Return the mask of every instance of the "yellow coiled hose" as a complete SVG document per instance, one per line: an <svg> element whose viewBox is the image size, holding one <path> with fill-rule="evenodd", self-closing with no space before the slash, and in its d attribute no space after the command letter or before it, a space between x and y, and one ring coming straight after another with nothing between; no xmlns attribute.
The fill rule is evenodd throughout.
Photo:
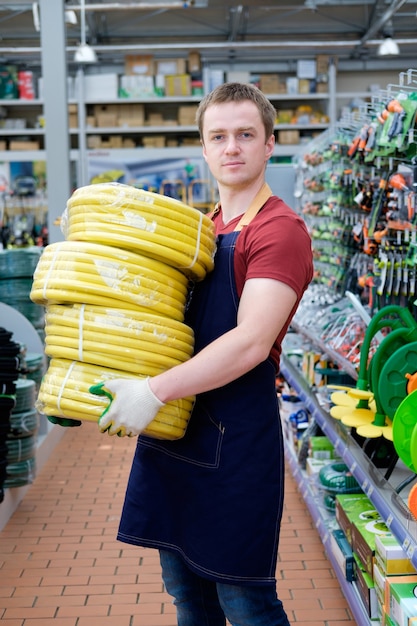
<svg viewBox="0 0 417 626"><path fill-rule="evenodd" d="M104 183L95 185L94 194L91 193L91 186L83 187L76 190L68 201L62 224L66 239L90 241L127 249L147 255L173 266L195 280L200 280L212 269L215 249L214 229L211 221L206 215L177 200L119 183Z"/></svg>
<svg viewBox="0 0 417 626"><path fill-rule="evenodd" d="M215 240L212 222L204 214L176 200L116 183L105 183L79 188L69 199L61 222L66 241L50 245L45 248L36 268L30 298L45 308L45 352L51 359L41 384L37 404L38 410L47 416L72 420L97 421L108 405L108 398L95 395L89 391L91 386L110 379L154 376L190 358L193 354L194 340L193 330L184 324L184 313L190 279L201 280L213 267ZM195 398L185 398L165 404L145 431L147 435L163 439L178 439L184 435Z"/></svg>
<svg viewBox="0 0 417 626"><path fill-rule="evenodd" d="M43 378L38 397L37 403L38 409L46 415L67 417L84 421L97 421L109 403L107 398L93 395L89 391L90 386L116 378L135 378L119 369L105 368L87 363L82 363L65 359L51 359L46 373ZM183 436L188 422L193 402L193 398L186 398L167 403L158 413L146 430L147 435L165 439L176 439Z"/></svg>
<svg viewBox="0 0 417 626"><path fill-rule="evenodd" d="M160 262L138 254L119 251L117 248L84 242L64 241L47 246L40 258L34 273L34 277L30 298L36 303L46 305L50 302L63 304L76 303L86 303L116 306L123 308L143 308L174 319L182 320L187 294L187 277L180 272Z"/></svg>

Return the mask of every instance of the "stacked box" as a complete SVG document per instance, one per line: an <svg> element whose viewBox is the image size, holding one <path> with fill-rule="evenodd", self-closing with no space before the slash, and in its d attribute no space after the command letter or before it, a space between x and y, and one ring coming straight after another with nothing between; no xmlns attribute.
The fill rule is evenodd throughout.
<svg viewBox="0 0 417 626"><path fill-rule="evenodd" d="M413 574L417 573L415 568L406 553L400 545L395 537L392 535L377 535L375 538L375 559L378 566L384 574L389 575L397 574L398 575Z"/></svg>
<svg viewBox="0 0 417 626"><path fill-rule="evenodd" d="M178 107L178 121L179 125L196 125L196 118L197 106L193 105L184 105Z"/></svg>
<svg viewBox="0 0 417 626"><path fill-rule="evenodd" d="M388 582L389 586L389 616L397 626L410 626L410 620L417 617L417 582ZM386 579L389 581L390 577Z"/></svg>
<svg viewBox="0 0 417 626"><path fill-rule="evenodd" d="M375 552L375 541L377 535L386 535L391 534L389 529L377 511L370 511L361 513L358 519L353 520L352 529L352 547L354 551L358 556L368 574L372 576Z"/></svg>
<svg viewBox="0 0 417 626"><path fill-rule="evenodd" d="M337 563L344 577L347 581L352 582L355 578L355 564L352 549L345 535L342 530L334 530L331 534L331 543L332 553L335 557Z"/></svg>
<svg viewBox="0 0 417 626"><path fill-rule="evenodd" d="M379 516L373 504L365 494L338 494L336 497L336 506L335 513L338 524L345 534L351 546L352 544L352 535L353 521L360 518L358 517L362 514L367 513Z"/></svg>
<svg viewBox="0 0 417 626"><path fill-rule="evenodd" d="M360 597L368 615L372 619L377 619L380 612L380 606L377 599L374 583L372 577L365 569L356 555L354 555L355 563L355 580L353 583L357 589Z"/></svg>
<svg viewBox="0 0 417 626"><path fill-rule="evenodd" d="M278 74L260 74L260 90L266 94L274 94L279 93L280 85L279 78Z"/></svg>
<svg viewBox="0 0 417 626"><path fill-rule="evenodd" d="M165 75L165 95L169 97L170 96L191 96L191 79L190 75L186 74L180 74L178 75Z"/></svg>

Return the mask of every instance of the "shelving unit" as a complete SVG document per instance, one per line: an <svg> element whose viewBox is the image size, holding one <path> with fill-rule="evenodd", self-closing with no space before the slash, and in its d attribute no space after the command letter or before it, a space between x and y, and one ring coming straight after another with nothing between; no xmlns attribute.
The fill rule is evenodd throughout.
<svg viewBox="0 0 417 626"><path fill-rule="evenodd" d="M283 355L281 363L281 373L289 384L301 398L305 406L322 431L332 443L336 451L380 514L387 526L400 543L413 565L417 568L417 523L393 485L393 480L388 481L383 474L370 460L359 445L351 436L347 429L338 421L333 419L319 403L313 392L301 375L288 358ZM354 585L344 578L331 547L331 521L320 503L308 477L301 468L292 445L287 443L285 448L287 462L305 501L338 579L342 590L350 606L353 616L359 626L368 626L373 623L369 617ZM403 480L409 471L400 467L396 475Z"/></svg>

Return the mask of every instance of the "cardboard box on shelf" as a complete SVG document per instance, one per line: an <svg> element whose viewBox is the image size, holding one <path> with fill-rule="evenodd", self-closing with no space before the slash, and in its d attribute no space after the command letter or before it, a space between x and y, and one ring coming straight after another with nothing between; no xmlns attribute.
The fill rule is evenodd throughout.
<svg viewBox="0 0 417 626"><path fill-rule="evenodd" d="M373 570L375 551L375 539L377 535L387 535L391 534L389 529L381 517L377 512L370 512L368 516L364 515L358 519L354 520L352 526L352 548L357 555L366 571L372 576Z"/></svg>
<svg viewBox="0 0 417 626"><path fill-rule="evenodd" d="M160 126L164 124L164 117L162 113L158 112L149 112L147 116L146 123L146 125L151 126Z"/></svg>
<svg viewBox="0 0 417 626"><path fill-rule="evenodd" d="M226 71L226 81L228 82L249 83L250 81L250 72L245 70L233 70L229 71Z"/></svg>
<svg viewBox="0 0 417 626"><path fill-rule="evenodd" d="M178 107L178 121L179 125L183 125L187 126L196 124L196 119L195 119L198 106L194 105L184 105Z"/></svg>
<svg viewBox="0 0 417 626"><path fill-rule="evenodd" d="M4 140L0 140L0 151L5 151L7 148L7 142Z"/></svg>
<svg viewBox="0 0 417 626"><path fill-rule="evenodd" d="M187 73L187 64L185 58L174 58L170 59L163 59L155 60L154 65L154 73L160 75L178 75Z"/></svg>
<svg viewBox="0 0 417 626"><path fill-rule="evenodd" d="M278 143L280 144L287 145L298 144L300 140L300 134L299 130L282 130L278 132Z"/></svg>
<svg viewBox="0 0 417 626"><path fill-rule="evenodd" d="M105 100L109 101L118 97L118 75L115 73L104 73L102 74L86 74L84 78L84 95L86 101L93 100ZM74 88L76 93L75 97L77 97L79 92L79 84L78 86L79 79L77 74L75 80L75 84Z"/></svg>
<svg viewBox="0 0 417 626"><path fill-rule="evenodd" d="M416 570L407 555L405 551L393 535L377 535L375 538L375 559L378 566L384 574L391 575L417 574Z"/></svg>
<svg viewBox="0 0 417 626"><path fill-rule="evenodd" d="M155 73L154 68L154 57L151 55L125 55L124 73L127 75L152 75Z"/></svg>
<svg viewBox="0 0 417 626"><path fill-rule="evenodd" d="M110 145L109 147L113 149L118 149L123 147L123 139L121 135L111 135L108 140Z"/></svg>
<svg viewBox="0 0 417 626"><path fill-rule="evenodd" d="M327 55L317 55L316 58L316 73L317 75L322 74L327 74L329 69L330 59L331 58Z"/></svg>
<svg viewBox="0 0 417 626"><path fill-rule="evenodd" d="M73 128L78 128L78 113L76 112L74 113L69 113L68 121L69 125L69 128L75 129Z"/></svg>
<svg viewBox="0 0 417 626"><path fill-rule="evenodd" d="M18 72L18 91L20 99L31 100L35 99L35 91L34 76L32 71L22 70Z"/></svg>
<svg viewBox="0 0 417 626"><path fill-rule="evenodd" d="M18 84L17 67L13 65L0 65L0 99L14 99L18 98Z"/></svg>
<svg viewBox="0 0 417 626"><path fill-rule="evenodd" d="M353 521L359 519L364 514L368 515L368 517L377 515L377 512L373 504L365 494L336 494L336 501L335 514L336 520L346 536L350 544L352 545L352 531Z"/></svg>
<svg viewBox="0 0 417 626"><path fill-rule="evenodd" d="M417 616L417 584L414 582L397 582L389 584L389 614L390 616L398 626L410 626L410 620Z"/></svg>
<svg viewBox="0 0 417 626"><path fill-rule="evenodd" d="M131 138L123 138L122 148L135 148L136 146L136 145L135 141Z"/></svg>
<svg viewBox="0 0 417 626"><path fill-rule="evenodd" d="M150 75L122 75L120 78L120 83L119 96L122 98L132 98L155 97L156 93L155 77Z"/></svg>
<svg viewBox="0 0 417 626"><path fill-rule="evenodd" d="M165 75L165 95L169 97L170 96L191 96L191 78L189 74L183 74L179 75Z"/></svg>
<svg viewBox="0 0 417 626"><path fill-rule="evenodd" d="M9 143L9 150L16 150L35 151L40 149L40 144L38 141L20 140L11 140Z"/></svg>
<svg viewBox="0 0 417 626"><path fill-rule="evenodd" d="M355 578L355 566L353 554L351 547L345 535L342 530L338 529L332 531L330 536L332 553L343 575L347 581L352 582Z"/></svg>
<svg viewBox="0 0 417 626"><path fill-rule="evenodd" d="M188 54L188 73L193 74L200 73L202 68L201 61L201 56L198 50L191 50Z"/></svg>
<svg viewBox="0 0 417 626"><path fill-rule="evenodd" d="M112 128L118 126L118 117L116 113L108 112L101 112L95 115L96 122L96 126L100 128Z"/></svg>
<svg viewBox="0 0 417 626"><path fill-rule="evenodd" d="M299 79L298 84L298 90L300 94L309 94L311 90L310 91L311 81L308 79Z"/></svg>
<svg viewBox="0 0 417 626"><path fill-rule="evenodd" d="M317 82L316 85L316 93L327 93L329 89L328 84L327 82Z"/></svg>
<svg viewBox="0 0 417 626"><path fill-rule="evenodd" d="M352 584L357 588L363 604L369 617L372 619L377 619L378 615L378 601L372 577L362 566L356 554L354 554L355 564L355 579Z"/></svg>
<svg viewBox="0 0 417 626"><path fill-rule="evenodd" d="M92 128L96 126L96 120L94 115L87 115L86 118L86 126Z"/></svg>
<svg viewBox="0 0 417 626"><path fill-rule="evenodd" d="M294 95L299 93L299 81L298 77L289 77L286 79L286 83L287 93L290 94Z"/></svg>
<svg viewBox="0 0 417 626"><path fill-rule="evenodd" d="M280 83L278 74L260 74L260 90L266 94L275 94L279 93L280 87Z"/></svg>
<svg viewBox="0 0 417 626"><path fill-rule="evenodd" d="M87 138L87 148L91 150L97 149L101 147L101 136L97 135L89 135Z"/></svg>
<svg viewBox="0 0 417 626"><path fill-rule="evenodd" d="M145 148L161 148L165 147L165 136L161 135L154 135L152 136L146 136L142 138L142 143Z"/></svg>
<svg viewBox="0 0 417 626"><path fill-rule="evenodd" d="M145 106L142 104L138 104L120 104L118 110L118 127L137 127L145 125Z"/></svg>

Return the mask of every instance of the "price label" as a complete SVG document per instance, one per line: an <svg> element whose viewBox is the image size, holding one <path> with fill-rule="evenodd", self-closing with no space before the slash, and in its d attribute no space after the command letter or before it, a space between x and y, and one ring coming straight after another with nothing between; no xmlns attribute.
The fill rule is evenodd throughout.
<svg viewBox="0 0 417 626"><path fill-rule="evenodd" d="M389 529L390 528L393 520L393 516L394 515L390 514L387 519L386 521L386 525Z"/></svg>
<svg viewBox="0 0 417 626"><path fill-rule="evenodd" d="M407 555L410 560L411 560L414 554L415 550L415 545L410 543L410 544L406 552Z"/></svg>

